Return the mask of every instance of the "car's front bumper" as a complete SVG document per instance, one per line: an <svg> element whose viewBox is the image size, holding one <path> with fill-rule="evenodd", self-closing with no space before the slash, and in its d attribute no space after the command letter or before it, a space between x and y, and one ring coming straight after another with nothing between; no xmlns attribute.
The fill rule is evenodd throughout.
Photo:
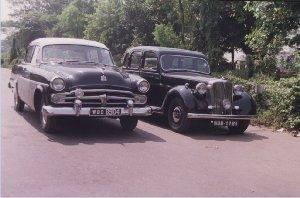
<svg viewBox="0 0 300 198"><path fill-rule="evenodd" d="M46 116L93 116L94 118L94 115L90 115L90 110L92 109L96 109L98 108L83 107L79 109L78 108L66 107L57 107L47 106L43 106L42 109ZM152 111L151 107L138 107L126 108L122 107L121 110L121 114L117 116L112 116L106 115L101 117L111 117L130 116L147 116L151 115ZM101 107L101 109L111 109L111 107ZM98 115L96 116L100 116L102 115Z"/></svg>
<svg viewBox="0 0 300 198"><path fill-rule="evenodd" d="M192 113L188 113L187 116L187 118L194 119L201 119L218 120L249 120L253 118L253 116L251 115L227 115L211 114L202 114Z"/></svg>

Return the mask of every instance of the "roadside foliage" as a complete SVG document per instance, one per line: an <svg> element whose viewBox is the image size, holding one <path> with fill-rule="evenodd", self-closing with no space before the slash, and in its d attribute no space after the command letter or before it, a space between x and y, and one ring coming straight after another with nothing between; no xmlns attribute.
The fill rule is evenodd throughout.
<svg viewBox="0 0 300 198"><path fill-rule="evenodd" d="M208 58L213 72L223 72L236 83L244 84L248 89L258 84L263 84L266 91L258 97L254 91L252 93L258 103L259 111L256 122L260 124L271 125L276 127L299 128L299 74L300 68L299 63L300 25L300 2L294 1L241 1L193 0L50 0L9 0L13 9L11 21L2 22L2 29L7 31L10 27L13 31L2 42L2 53L1 62L3 67L8 67L19 59L24 57L26 47L32 40L42 37L67 37L84 38L101 42L107 45L111 50L117 65L121 66L121 59L126 49L132 46L143 45L155 45L188 49L203 52ZM247 79L237 66L234 51L240 48L246 55ZM278 60L277 56L283 46L289 46L296 50L294 57L295 61ZM227 51L231 56L231 61L224 60L223 56ZM278 74L287 73L284 77Z"/></svg>

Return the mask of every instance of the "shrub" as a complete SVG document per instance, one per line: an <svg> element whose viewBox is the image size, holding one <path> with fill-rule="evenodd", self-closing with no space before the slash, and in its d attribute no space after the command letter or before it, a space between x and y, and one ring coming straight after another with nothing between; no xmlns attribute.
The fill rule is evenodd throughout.
<svg viewBox="0 0 300 198"><path fill-rule="evenodd" d="M257 106L257 114L254 123L260 124L268 126L273 126L276 128L283 127L289 129L298 129L299 131L300 125L300 75L294 77L283 79L278 80L280 81L275 81L268 76L263 75L259 75L253 78L246 80L236 76L231 72L220 74L215 74L218 76L224 76L235 84L240 84L244 86L247 91L251 94L256 102ZM265 91L261 94L257 94L255 91L255 86L259 84L264 85Z"/></svg>

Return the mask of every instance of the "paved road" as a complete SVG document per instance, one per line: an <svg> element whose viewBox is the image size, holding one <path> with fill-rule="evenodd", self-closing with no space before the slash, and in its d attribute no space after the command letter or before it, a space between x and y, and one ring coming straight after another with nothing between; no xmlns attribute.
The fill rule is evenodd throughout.
<svg viewBox="0 0 300 198"><path fill-rule="evenodd" d="M300 196L300 139L286 134L273 133L267 130L251 126L244 135L232 136L222 134L204 129L192 131L185 135L173 133L157 121L140 121L136 130L133 134L124 133L116 120L87 120L71 119L63 122L64 126L57 135L44 134L39 128L37 119L34 113L27 109L24 113L16 113L13 109L13 96L7 87L9 71L1 68L1 151L2 167L1 172L2 178L1 182L2 196Z"/></svg>

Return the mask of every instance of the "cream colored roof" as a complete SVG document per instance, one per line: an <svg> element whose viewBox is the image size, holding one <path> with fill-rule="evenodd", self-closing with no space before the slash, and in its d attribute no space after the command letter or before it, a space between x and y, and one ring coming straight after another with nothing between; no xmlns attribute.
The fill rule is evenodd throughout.
<svg viewBox="0 0 300 198"><path fill-rule="evenodd" d="M30 45L38 45L42 47L47 45L60 44L68 44L81 45L97 47L101 48L108 49L104 44L94 41L82 39L70 38L38 38L40 39L36 39L31 42Z"/></svg>

